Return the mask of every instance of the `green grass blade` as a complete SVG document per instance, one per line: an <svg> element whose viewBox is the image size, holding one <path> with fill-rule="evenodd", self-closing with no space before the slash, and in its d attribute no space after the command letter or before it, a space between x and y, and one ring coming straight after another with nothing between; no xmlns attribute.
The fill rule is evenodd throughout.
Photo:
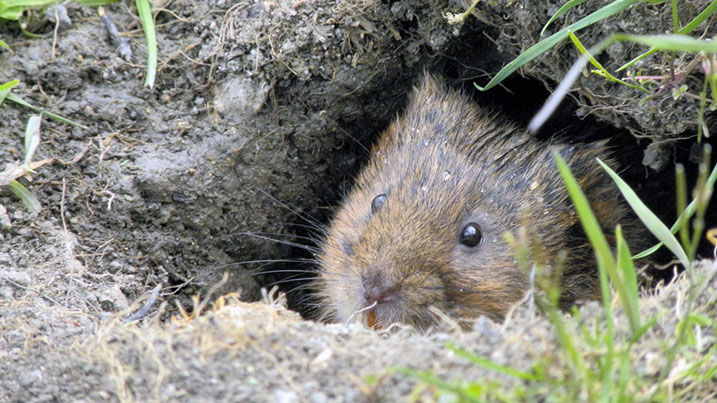
<svg viewBox="0 0 717 403"><path fill-rule="evenodd" d="M678 33L679 29L679 20L677 7L676 0L671 0L671 4L673 20L673 33Z"/></svg>
<svg viewBox="0 0 717 403"><path fill-rule="evenodd" d="M690 262L684 250L671 232L647 206L643 203L632 189L611 169L599 159L597 160L603 168L611 177L616 184L630 206L650 232L667 247L675 255L685 268L690 268Z"/></svg>
<svg viewBox="0 0 717 403"><path fill-rule="evenodd" d="M21 7L14 7L6 5L3 5L3 3L0 3L0 19L13 20L18 20L21 16L23 11Z"/></svg>
<svg viewBox="0 0 717 403"><path fill-rule="evenodd" d="M581 4L586 0L570 0L559 9L548 21L541 30L540 35L542 36L548 27L554 20L558 18L572 8Z"/></svg>
<svg viewBox="0 0 717 403"><path fill-rule="evenodd" d="M639 259L643 258L652 254L658 250L663 246L663 242L659 242L659 243L637 254L633 256L633 259ZM675 230L673 233L676 232Z"/></svg>
<svg viewBox="0 0 717 403"><path fill-rule="evenodd" d="M526 380L537 381L538 379L535 375L517 370L503 365L497 364L492 361L476 355L459 347L451 342L447 342L446 347L457 355L466 359L472 363L490 370L492 370L503 373L507 375Z"/></svg>
<svg viewBox="0 0 717 403"><path fill-rule="evenodd" d="M693 216L696 211L697 205L697 201L693 200L683 212L680 218L671 226L670 231L672 234L676 234L680 227L680 219L689 220ZM664 244L661 242L652 247L634 256L633 259L638 259L650 255L660 248ZM711 172L706 182L707 189L713 189L716 181L717 183L717 164Z"/></svg>
<svg viewBox="0 0 717 403"><path fill-rule="evenodd" d="M35 7L47 5L56 3L56 0L11 0L9 6L10 7Z"/></svg>
<svg viewBox="0 0 717 403"><path fill-rule="evenodd" d="M576 210L579 216L584 229L594 249L598 259L598 264L604 264L606 268L612 267L613 269L608 271L612 278L614 276L614 261L610 247L606 239L598 222L590 208L588 200L580 188L576 180L570 171L567 165L558 152L554 152L553 156L556 162L559 171L565 183Z"/></svg>
<svg viewBox="0 0 717 403"><path fill-rule="evenodd" d="M681 34L689 34L717 11L717 0L715 0L707 7L702 12L686 25L677 31L676 33ZM658 50L654 48L636 57L616 70L618 72L623 70L631 66L638 61L658 51Z"/></svg>
<svg viewBox="0 0 717 403"><path fill-rule="evenodd" d="M26 107L36 112L41 113L49 117L68 124L85 129L88 129L88 127L50 112L46 111L31 104L25 101L20 97L10 92L12 88L19 84L19 80L13 80L0 85L0 105L6 99Z"/></svg>
<svg viewBox="0 0 717 403"><path fill-rule="evenodd" d="M650 50L636 57L617 69L616 72L619 72L631 66L636 63L636 62L657 52L659 50L655 49L650 49Z"/></svg>
<svg viewBox="0 0 717 403"><path fill-rule="evenodd" d="M13 80L0 85L0 105L10 93L11 89L19 84L19 80Z"/></svg>
<svg viewBox="0 0 717 403"><path fill-rule="evenodd" d="M568 31L576 32L581 29L615 14L623 10L639 0L617 0L607 5L541 41L537 43L522 53L517 58L510 62L497 73L489 82L486 86L482 87L476 84L474 84L479 90L484 91L493 87L501 82L519 68L547 51L568 36Z"/></svg>
<svg viewBox="0 0 717 403"><path fill-rule="evenodd" d="M686 35L680 34L650 35L635 35L618 33L614 35L615 40L622 41L630 41L650 46L656 49L666 51L690 52L699 53L697 52L717 53L717 42L713 41L701 40Z"/></svg>
<svg viewBox="0 0 717 403"><path fill-rule="evenodd" d="M608 401L614 393L614 377L613 368L615 355L614 319L612 305L612 295L607 270L603 265L598 265L598 270L603 306L605 315L604 321L606 329L602 338L603 344L607 347L607 351L602 360L602 365L599 366L601 374L603 387L601 389L601 401ZM596 341L599 336L594 338Z"/></svg>
<svg viewBox="0 0 717 403"><path fill-rule="evenodd" d="M41 113L53 119L57 120L61 122L85 129L88 129L88 127L79 123L73 121L48 111L42 109L30 104L15 94L10 93L5 97L9 100L19 104L28 108L36 112Z"/></svg>
<svg viewBox="0 0 717 403"><path fill-rule="evenodd" d="M576 35L572 31L568 31L569 38L570 38L574 45L578 50L581 55L585 55L593 66L606 73L609 75L604 68L590 53L583 45Z"/></svg>
<svg viewBox="0 0 717 403"><path fill-rule="evenodd" d="M19 20L22 15L24 7L38 7L56 3L56 0L15 0L8 2L0 2L0 18L3 19L13 20L15 21Z"/></svg>
<svg viewBox="0 0 717 403"><path fill-rule="evenodd" d="M0 7L0 19L4 19L17 21L21 17L23 10L21 7L13 7L5 6L4 8Z"/></svg>
<svg viewBox="0 0 717 403"><path fill-rule="evenodd" d="M14 179L8 186L12 193L16 195L22 202L27 209L33 214L39 212L42 208L41 204L33 194L26 188L21 184Z"/></svg>
<svg viewBox="0 0 717 403"><path fill-rule="evenodd" d="M618 271L616 263L609 245L596 218L589 205L587 198L580 188L576 180L570 171L567 165L558 152L553 152L553 156L579 217L584 230L588 237L596 255L598 267L602 266L607 272L625 309L629 309L630 301L630 296L625 284L624 279ZM637 322L630 320L632 333L635 333L638 329Z"/></svg>
<svg viewBox="0 0 717 403"><path fill-rule="evenodd" d="M598 69L598 71L592 71L595 73L607 79L646 93L650 93L647 89L641 86L628 83L622 80L615 77L604 68L590 53L583 45L574 33L568 32L570 38L573 43L581 54L587 57L592 65Z"/></svg>
<svg viewBox="0 0 717 403"><path fill-rule="evenodd" d="M147 73L145 81L145 86L152 88L154 84L157 66L157 44L154 23L149 0L136 0L136 5L142 24L145 36L147 48Z"/></svg>
<svg viewBox="0 0 717 403"><path fill-rule="evenodd" d="M687 250L690 246L688 228L688 218L682 213L686 210L687 202L687 189L685 172L683 164L676 164L675 168L677 201L677 212L678 218L677 222L678 226L678 230L683 249Z"/></svg>
<svg viewBox="0 0 717 403"><path fill-rule="evenodd" d="M641 321L638 300L638 287L635 269L629 248L625 240L620 225L616 230L617 258L617 267L622 279L622 286L625 290L625 298L622 303L634 334L641 328Z"/></svg>
<svg viewBox="0 0 717 403"><path fill-rule="evenodd" d="M0 47L7 50L12 53L15 53L12 50L4 41L0 40Z"/></svg>
<svg viewBox="0 0 717 403"><path fill-rule="evenodd" d="M702 12L686 25L677 32L679 34L689 34L700 25L714 14L717 10L717 0L715 0L708 6Z"/></svg>

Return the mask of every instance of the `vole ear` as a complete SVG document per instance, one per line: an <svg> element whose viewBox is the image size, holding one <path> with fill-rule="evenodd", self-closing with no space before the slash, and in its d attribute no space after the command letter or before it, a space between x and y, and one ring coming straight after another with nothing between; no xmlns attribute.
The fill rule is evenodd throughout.
<svg viewBox="0 0 717 403"><path fill-rule="evenodd" d="M424 71L420 79L420 83L417 87L413 87L415 92L432 92L443 91L445 90L439 79L435 76L431 74L426 71Z"/></svg>
<svg viewBox="0 0 717 403"><path fill-rule="evenodd" d="M371 207L371 213L374 214L387 202L387 195L385 194L379 194L372 200Z"/></svg>
<svg viewBox="0 0 717 403"><path fill-rule="evenodd" d="M426 105L427 106L431 107L448 93L447 88L442 83L441 79L425 71L424 72L415 86L412 93L407 110L413 110L417 108L424 110Z"/></svg>

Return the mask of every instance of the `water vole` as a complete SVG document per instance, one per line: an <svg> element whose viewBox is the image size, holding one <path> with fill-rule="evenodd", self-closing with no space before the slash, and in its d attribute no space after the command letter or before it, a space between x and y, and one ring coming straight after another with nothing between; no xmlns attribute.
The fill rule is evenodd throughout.
<svg viewBox="0 0 717 403"><path fill-rule="evenodd" d="M424 329L436 321L428 307L433 306L458 319L483 315L499 321L529 287L528 274L518 266L513 252L502 236L507 231L514 232L527 221L549 258L554 258L561 249L569 256L561 280L561 306L568 307L579 300L600 298L599 284L594 258L551 155L557 149L573 171L606 233L613 233L616 224L626 218L626 210L621 202L616 188L594 159L598 156L614 167L603 142L572 145L540 142L500 116L484 111L458 92L446 89L433 78L427 75L413 94L405 113L389 126L371 152L371 158L337 212L327 231L319 256L319 273L315 285L322 317L330 321L358 320L370 325L386 326L398 321Z"/></svg>

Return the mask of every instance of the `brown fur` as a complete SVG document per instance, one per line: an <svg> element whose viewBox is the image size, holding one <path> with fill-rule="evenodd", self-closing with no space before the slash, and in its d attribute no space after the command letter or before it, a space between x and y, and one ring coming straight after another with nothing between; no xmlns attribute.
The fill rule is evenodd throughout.
<svg viewBox="0 0 717 403"><path fill-rule="evenodd" d="M499 321L529 288L528 273L518 267L513 252L503 238L505 231L515 232L527 220L533 233L538 234L546 256L553 260L559 250L567 250L569 258L562 280L561 306L568 307L578 300L599 298L599 286L593 256L551 155L557 149L568 163L590 201L607 233L612 233L616 224L624 218L625 212L614 186L595 161L598 155L605 161L605 142L580 145L548 144L539 142L499 116L485 112L459 93L446 90L429 75L414 93L405 113L386 130L372 150L372 157L341 206L328 230L319 258L319 275L315 284L324 320L345 321L354 318L367 323L368 312L353 314L369 305L364 295L367 287L377 286L391 296L391 301L379 303L372 309L379 326L400 322L424 328L436 322L428 307L433 306L459 319L483 315ZM479 223L483 239L478 246L471 248L459 243L460 230L469 222ZM372 214L372 200L379 194L387 194L387 203Z"/></svg>

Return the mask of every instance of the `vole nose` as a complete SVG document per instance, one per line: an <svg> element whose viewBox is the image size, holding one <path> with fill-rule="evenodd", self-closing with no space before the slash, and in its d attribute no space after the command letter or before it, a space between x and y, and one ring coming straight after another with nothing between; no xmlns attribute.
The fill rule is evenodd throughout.
<svg viewBox="0 0 717 403"><path fill-rule="evenodd" d="M389 282L386 281L379 276L371 276L363 279L363 295L367 305L387 303L396 300L396 295L395 286Z"/></svg>

